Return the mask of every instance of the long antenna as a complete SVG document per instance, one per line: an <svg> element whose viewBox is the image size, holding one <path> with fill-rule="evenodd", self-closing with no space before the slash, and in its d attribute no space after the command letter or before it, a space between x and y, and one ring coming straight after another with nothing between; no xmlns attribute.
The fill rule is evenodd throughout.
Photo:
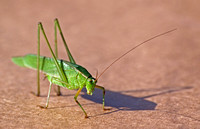
<svg viewBox="0 0 200 129"><path fill-rule="evenodd" d="M114 61L107 67L103 70L103 72L95 79L97 80L109 69L112 65L118 61L123 57L129 53L133 50L142 45L148 42L149 41L161 36L174 31L178 29L175 29L177 28L170 30L163 33L157 35L144 41L141 43L135 46L123 54Z"/></svg>

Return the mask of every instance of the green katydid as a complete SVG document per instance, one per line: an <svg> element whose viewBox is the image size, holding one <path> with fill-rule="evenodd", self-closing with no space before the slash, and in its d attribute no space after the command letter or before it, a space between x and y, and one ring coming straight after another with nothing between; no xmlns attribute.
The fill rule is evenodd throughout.
<svg viewBox="0 0 200 129"><path fill-rule="evenodd" d="M176 30L177 29L173 29L155 36L143 42L132 48L118 58L107 67L104 70L99 76L95 78L83 67L77 64L76 63L67 45L58 20L59 19L55 19L54 21L55 41L55 52L53 51L45 33L43 26L41 22L38 23L38 51L37 55L31 54L30 54L23 56L13 57L12 60L14 63L20 66L37 70L37 96L40 96L40 71L43 72L49 81L50 82L46 105L45 107L39 106L42 108L47 108L48 106L51 89L52 84L58 85L57 95L61 94L60 90L60 86L71 90L78 89L77 93L75 94L74 98L76 102L80 107L84 113L86 118L88 117L86 112L81 105L77 99L78 96L82 89L82 88L86 87L87 91L87 94L92 95L95 88L100 88L103 92L103 110L105 110L104 106L105 104L104 98L105 96L105 91L104 87L96 85L97 81L102 74L106 71L115 63L120 59L136 48L145 43L153 39ZM68 55L69 61L58 59L57 40L57 30L58 29L60 34L67 53ZM52 58L49 58L44 56L40 56L40 32L42 32L52 56Z"/></svg>

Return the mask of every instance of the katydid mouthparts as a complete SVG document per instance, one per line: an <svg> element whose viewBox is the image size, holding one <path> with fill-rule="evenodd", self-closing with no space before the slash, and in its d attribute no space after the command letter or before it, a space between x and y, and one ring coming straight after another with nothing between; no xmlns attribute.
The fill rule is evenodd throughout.
<svg viewBox="0 0 200 129"><path fill-rule="evenodd" d="M96 85L98 80L112 65L118 61L123 57L138 47L146 43L151 40L171 32L176 30L177 29L173 29L157 35L152 37L137 45L132 48L119 57L114 61L107 67L106 67L100 75L95 78L83 67L80 65L76 64L76 63L70 51L66 42L59 23L57 17L54 21L55 41L55 50L53 51L45 32L43 26L41 22L38 23L38 50L37 55L32 54L28 54L24 56L19 56L11 58L13 62L19 66L37 70L37 91L36 95L40 97L40 72L43 72L47 78L50 83L49 86L49 90L47 98L46 106L39 106L42 108L47 108L49 103L49 99L51 90L52 83L58 86L57 95L61 95L60 88L61 87L66 88L71 90L78 89L78 90L74 97L75 101L80 107L84 113L86 118L88 117L87 113L77 99L78 96L81 91L84 87L87 89L87 94L92 95L94 91L95 88L100 88L103 92L103 110L105 110L104 106L105 104L105 91L104 87ZM57 39L57 31L59 31L62 40L66 50L69 60L70 61L63 60L58 58ZM42 33L46 41L46 43L50 51L51 52L52 58L47 57L43 56L40 55L40 33Z"/></svg>

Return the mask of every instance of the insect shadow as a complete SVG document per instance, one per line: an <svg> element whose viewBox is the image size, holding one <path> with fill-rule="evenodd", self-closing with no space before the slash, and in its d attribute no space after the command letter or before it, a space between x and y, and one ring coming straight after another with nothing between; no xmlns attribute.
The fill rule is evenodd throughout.
<svg viewBox="0 0 200 129"><path fill-rule="evenodd" d="M148 98L165 94L170 93L176 92L189 89L193 88L190 86L184 86L186 87L167 87L155 89L149 89L133 90L117 92L108 90L106 90L106 94L105 99L106 103L105 106L107 106L112 107L118 109L115 111L123 110L127 111L132 110L155 110L155 108L157 105L156 103L145 99ZM96 88L92 96L87 95L85 88L84 91L83 89L84 94L80 95L84 98L92 101L96 103L102 103L102 91ZM134 93L141 92L154 92L154 94L146 95L148 96L139 97L135 97L130 95L126 95L126 93Z"/></svg>

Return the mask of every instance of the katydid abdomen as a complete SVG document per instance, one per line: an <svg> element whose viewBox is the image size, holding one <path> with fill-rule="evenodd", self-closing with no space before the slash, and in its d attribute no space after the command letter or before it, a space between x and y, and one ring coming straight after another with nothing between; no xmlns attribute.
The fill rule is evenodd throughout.
<svg viewBox="0 0 200 129"><path fill-rule="evenodd" d="M63 60L57 60L59 64L64 72L67 79L67 82L62 83L62 79L60 77L58 73L54 62L52 58L49 58L44 56L40 56L40 64L39 68L47 77L50 82L52 80L52 84L53 83L59 86L70 89L74 89L83 88L85 85L86 87L86 80L91 77L92 77L91 75L86 69L79 65L71 63L67 61ZM14 63L20 66L37 70L37 55L32 54L28 54L28 55L16 57L13 57L12 60ZM69 84L66 84L67 83Z"/></svg>

